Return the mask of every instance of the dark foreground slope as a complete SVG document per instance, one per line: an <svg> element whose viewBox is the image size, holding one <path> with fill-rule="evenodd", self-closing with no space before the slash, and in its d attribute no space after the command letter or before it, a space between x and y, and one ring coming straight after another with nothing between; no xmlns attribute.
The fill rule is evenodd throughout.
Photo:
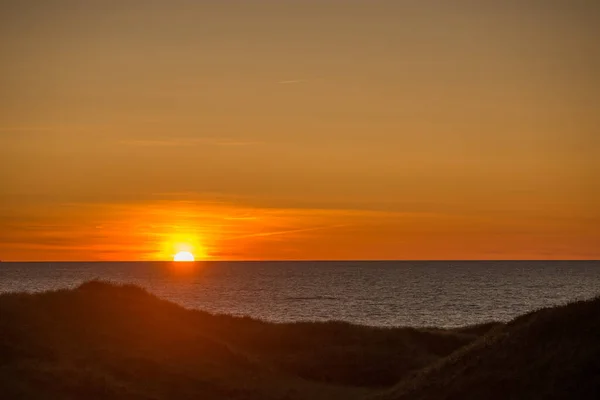
<svg viewBox="0 0 600 400"><path fill-rule="evenodd" d="M356 326L340 322L322 323L273 324L254 320L188 310L158 298L137 287L91 282L76 289L36 294L0 294L0 399L267 399L367 399L390 400L457 399L600 399L600 299L537 311L518 318L507 324L490 324L453 330L400 328L384 329Z"/></svg>
<svg viewBox="0 0 600 400"><path fill-rule="evenodd" d="M522 316L503 326L497 327L479 340L448 357L405 379L393 389L382 395L374 397L380 400L469 399L589 399L600 400L600 298L593 300L574 303L565 306L545 309Z"/></svg>
<svg viewBox="0 0 600 400"><path fill-rule="evenodd" d="M400 329L379 329L339 323L275 325L246 318L213 315L203 312L186 310L172 303L161 300L136 287L92 282L75 289L38 294L0 294L0 399L11 399L311 399L362 398L385 385L390 386L411 372L420 369L470 343L492 326L483 326L473 330L459 331Z"/></svg>

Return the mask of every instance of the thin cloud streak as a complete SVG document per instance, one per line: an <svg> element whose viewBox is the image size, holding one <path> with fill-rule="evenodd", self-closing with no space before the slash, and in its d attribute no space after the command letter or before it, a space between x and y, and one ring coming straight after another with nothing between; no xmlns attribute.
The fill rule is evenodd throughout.
<svg viewBox="0 0 600 400"><path fill-rule="evenodd" d="M282 85L291 84L295 84L308 83L308 81L306 80L282 80L284 81L279 81L278 84L284 84Z"/></svg>
<svg viewBox="0 0 600 400"><path fill-rule="evenodd" d="M248 146L256 144L258 142L245 141L226 138L222 139L218 138L203 137L199 138L181 138L159 139L139 139L123 140L118 143L125 145L137 147L185 147L201 145L216 146Z"/></svg>
<svg viewBox="0 0 600 400"><path fill-rule="evenodd" d="M234 237L229 238L225 240L234 240L250 238L261 237L265 237L285 235L289 234L307 232L325 230L345 227L352 226L348 224L339 224L335 225L324 226L309 228L296 229L279 231L267 232L252 234L245 235Z"/></svg>

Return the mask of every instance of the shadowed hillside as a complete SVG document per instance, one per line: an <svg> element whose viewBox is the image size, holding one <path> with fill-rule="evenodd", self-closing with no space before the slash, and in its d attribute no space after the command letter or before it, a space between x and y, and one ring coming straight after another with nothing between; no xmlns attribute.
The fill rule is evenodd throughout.
<svg viewBox="0 0 600 400"><path fill-rule="evenodd" d="M222 398L240 399L351 398L368 394L367 388L393 384L408 372L422 367L474 340L478 334L437 330L387 329L363 327L342 323L306 323L277 325L254 320L188 310L158 298L135 286L117 286L92 281L76 289L38 294L3 294L0 300L0 398L48 398L49 394L63 398L113 399Z"/></svg>
<svg viewBox="0 0 600 400"><path fill-rule="evenodd" d="M499 326L480 339L450 356L407 378L386 394L374 397L379 400L472 399L600 399L600 298L559 307L544 309L522 316L503 326Z"/></svg>
<svg viewBox="0 0 600 400"><path fill-rule="evenodd" d="M36 294L0 294L0 399L7 399L346 399L395 399L572 398L596 398L599 383L600 300L576 303L564 307L542 310L519 318L508 324L488 324L458 329L371 328L338 322L318 323L274 324L254 320L189 310L158 298L137 287L90 282L76 289Z"/></svg>

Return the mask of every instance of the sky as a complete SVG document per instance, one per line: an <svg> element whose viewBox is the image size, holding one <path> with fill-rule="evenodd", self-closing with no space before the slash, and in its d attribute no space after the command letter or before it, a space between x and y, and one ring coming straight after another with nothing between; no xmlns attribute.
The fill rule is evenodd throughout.
<svg viewBox="0 0 600 400"><path fill-rule="evenodd" d="M88 1L46 0L18 1L0 0L0 260L170 260L177 251L190 251L199 259L216 260L313 259L600 259L600 3L594 0L448 1L356 0Z"/></svg>

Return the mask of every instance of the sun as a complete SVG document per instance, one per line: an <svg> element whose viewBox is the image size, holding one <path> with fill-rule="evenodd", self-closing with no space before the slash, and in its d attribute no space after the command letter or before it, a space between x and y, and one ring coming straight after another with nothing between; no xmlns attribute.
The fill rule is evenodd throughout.
<svg viewBox="0 0 600 400"><path fill-rule="evenodd" d="M174 257L174 261L177 262L192 262L196 261L194 256L191 252L187 251L182 251L177 253Z"/></svg>

